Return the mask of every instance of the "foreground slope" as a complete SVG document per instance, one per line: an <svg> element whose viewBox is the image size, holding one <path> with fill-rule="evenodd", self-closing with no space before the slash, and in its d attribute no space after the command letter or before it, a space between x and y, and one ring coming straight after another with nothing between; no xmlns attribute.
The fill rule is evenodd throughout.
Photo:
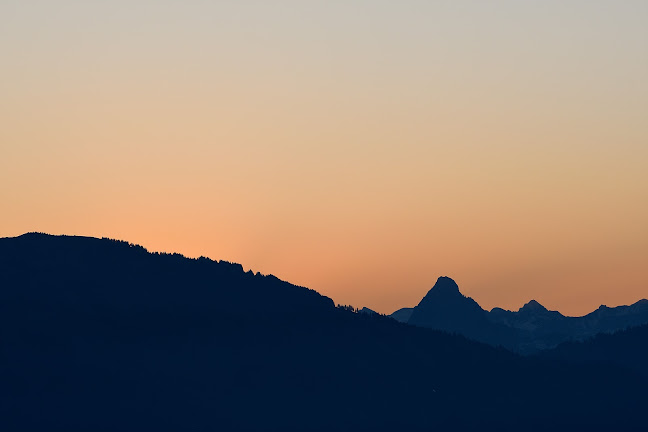
<svg viewBox="0 0 648 432"><path fill-rule="evenodd" d="M575 364L588 364L614 365L621 366L640 373L648 379L648 325L638 326L610 334L600 334L588 340L580 342L566 342L551 350L544 351L538 354L541 357L559 360Z"/></svg>
<svg viewBox="0 0 648 432"><path fill-rule="evenodd" d="M643 425L640 414L647 401L646 384L637 374L612 367L571 365L540 359L527 359L456 336L404 325L384 317L339 309L326 297L268 276L243 272L241 265L150 253L140 247L109 240L32 234L0 240L0 430L160 430L428 430L437 426L447 430L472 430L480 425L501 430L523 429L592 430L605 427L628 431Z"/></svg>

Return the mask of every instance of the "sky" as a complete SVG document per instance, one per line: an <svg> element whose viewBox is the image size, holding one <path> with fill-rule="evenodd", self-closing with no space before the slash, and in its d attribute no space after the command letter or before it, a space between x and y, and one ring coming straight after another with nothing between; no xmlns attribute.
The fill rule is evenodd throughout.
<svg viewBox="0 0 648 432"><path fill-rule="evenodd" d="M237 262L250 269L317 290L337 302L387 313L418 303L440 275L454 277L463 292L488 309L497 306L515 310L531 299L568 315L582 315L604 304L616 307L648 296L648 2L627 0L453 1L267 1L145 0L77 1L0 0L0 236L15 236L29 231L117 238L140 244L149 249Z"/></svg>

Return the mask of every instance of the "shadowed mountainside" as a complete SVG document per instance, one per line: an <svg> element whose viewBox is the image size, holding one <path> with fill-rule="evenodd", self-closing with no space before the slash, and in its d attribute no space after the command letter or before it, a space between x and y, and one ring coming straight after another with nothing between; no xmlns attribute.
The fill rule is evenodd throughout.
<svg viewBox="0 0 648 432"><path fill-rule="evenodd" d="M617 365L640 372L644 377L648 379L648 324L620 331L613 334L599 334L588 340L581 342L566 342L551 350L544 351L538 354L542 358L557 359L574 364L585 364L583 363L606 365Z"/></svg>
<svg viewBox="0 0 648 432"><path fill-rule="evenodd" d="M531 300L516 312L495 308L489 312L484 310L471 298L462 295L454 281L442 276L415 308L402 308L390 315L398 321L418 326L461 334L469 338L496 346L500 345L521 353L528 354L552 348L563 342L570 340L584 340L600 333L611 333L630 327L648 323L648 300L641 300L632 305L612 308L602 306L595 311L582 317L567 317L556 311L550 311L535 300Z"/></svg>
<svg viewBox="0 0 648 432"><path fill-rule="evenodd" d="M399 322L406 323L408 322L412 314L413 310L413 308L402 308L398 310L389 315L389 316L393 318Z"/></svg>
<svg viewBox="0 0 648 432"><path fill-rule="evenodd" d="M473 430L479 427L516 431L522 423L526 430L563 430L609 428L626 431L643 425L642 410L648 400L645 381L631 371L597 365L572 365L536 358L525 358L453 335L400 324L381 315L350 312L313 291L266 276L245 272L239 264L147 252L144 248L114 240L29 234L0 240L0 429L15 431L40 430L92 431L187 430L424 430Z"/></svg>

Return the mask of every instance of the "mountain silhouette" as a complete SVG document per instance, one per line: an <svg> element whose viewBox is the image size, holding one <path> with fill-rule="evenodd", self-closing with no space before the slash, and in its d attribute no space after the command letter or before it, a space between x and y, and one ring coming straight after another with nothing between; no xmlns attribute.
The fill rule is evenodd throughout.
<svg viewBox="0 0 648 432"><path fill-rule="evenodd" d="M371 315L375 315L378 313L367 307L363 307L362 309L358 310L358 313L366 314Z"/></svg>
<svg viewBox="0 0 648 432"><path fill-rule="evenodd" d="M642 300L630 306L620 306L613 308L602 306L593 312L581 317L567 317L556 311L549 311L537 302L533 300L516 312L507 311L497 308L493 309L488 316L491 321L509 326L518 332L518 344L516 350L523 353L532 353L552 348L565 341L581 341L600 333L610 333L630 327L648 323L648 301Z"/></svg>
<svg viewBox="0 0 648 432"><path fill-rule="evenodd" d="M567 364L561 360L523 357L455 335L403 324L378 314L356 313L311 290L243 269L241 265L204 258L192 259L176 254L149 253L146 249L126 242L104 239L29 234L0 240L0 431L60 430L71 431L284 430L520 430L547 430L599 429L630 430L644 426L643 409L648 401L647 381L638 373L619 367L596 364ZM457 296L456 288L444 280L440 290L431 297Z"/></svg>
<svg viewBox="0 0 648 432"><path fill-rule="evenodd" d="M527 303L521 308L520 307L519 312L524 313L534 313L538 314L551 313L547 309L538 302L536 300L532 300Z"/></svg>
<svg viewBox="0 0 648 432"><path fill-rule="evenodd" d="M463 335L469 338L495 345L501 345L507 347L515 346L516 340L516 332L506 326L491 322L488 318L488 313L484 310L471 298L461 294L455 281L448 277L440 277L434 286L412 311L408 323L417 326L442 330Z"/></svg>
<svg viewBox="0 0 648 432"><path fill-rule="evenodd" d="M488 319L493 322L508 326L516 331L518 336L517 345L513 348L517 351L523 353L530 353L555 346L561 342L571 337L567 327L568 318L556 311L551 311L547 309L535 300L531 300L516 312L509 311L499 308L492 309L488 315Z"/></svg>
<svg viewBox="0 0 648 432"><path fill-rule="evenodd" d="M414 308L410 308L406 307L398 310L392 313L390 316L399 322L403 323L407 323L411 317Z"/></svg>
<svg viewBox="0 0 648 432"><path fill-rule="evenodd" d="M452 279L442 276L416 307L412 309L404 308L393 313L391 317L401 322L423 327L460 334L472 339L493 345L500 345L523 354L530 354L555 347L563 342L573 340L577 341L589 338L599 333L610 333L623 329L648 323L648 300L642 300L630 306L621 306L613 308L602 306L595 311L582 317L567 317L556 311L550 311L535 300L531 300L516 312L494 307L490 312L484 310L471 298L461 294L457 285Z"/></svg>

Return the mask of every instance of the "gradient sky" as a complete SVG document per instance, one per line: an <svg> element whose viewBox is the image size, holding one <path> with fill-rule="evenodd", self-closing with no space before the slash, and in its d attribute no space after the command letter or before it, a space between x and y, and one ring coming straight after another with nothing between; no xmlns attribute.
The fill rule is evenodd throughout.
<svg viewBox="0 0 648 432"><path fill-rule="evenodd" d="M340 303L364 306L386 313L417 303L440 275L448 275L485 308L499 306L515 310L532 298L572 316L587 313L603 303L612 306L648 297L648 2L627 0L459 1L190 1L72 1L0 0L0 237L32 231L119 238L156 250L229 260L319 291Z"/></svg>

